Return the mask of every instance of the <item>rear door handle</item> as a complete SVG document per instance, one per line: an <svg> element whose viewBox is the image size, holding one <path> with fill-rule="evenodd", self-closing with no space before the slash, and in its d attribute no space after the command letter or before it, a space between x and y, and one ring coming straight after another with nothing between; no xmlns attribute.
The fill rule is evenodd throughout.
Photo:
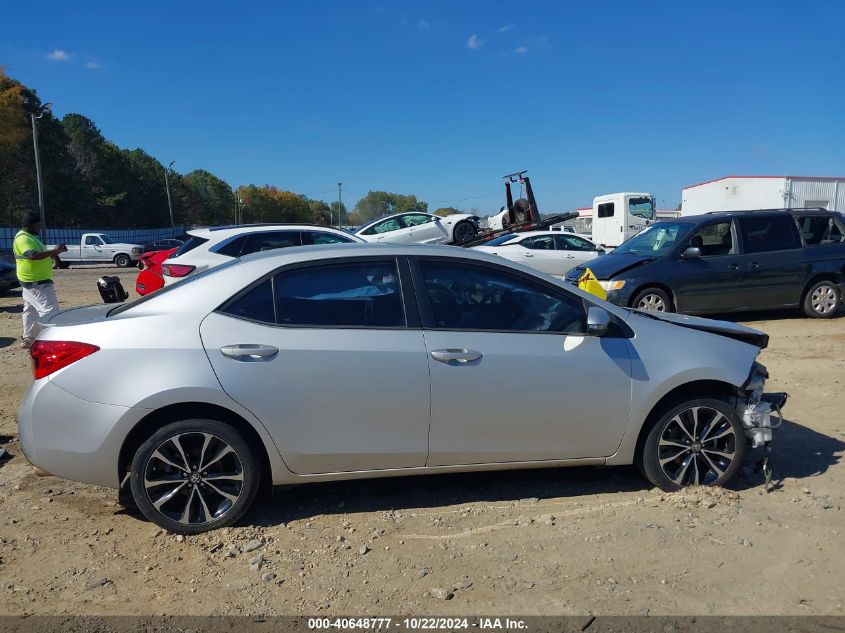
<svg viewBox="0 0 845 633"><path fill-rule="evenodd" d="M751 262L750 267L754 269L759 269L760 265L759 266L759 262L754 261L756 262Z"/></svg>
<svg viewBox="0 0 845 633"><path fill-rule="evenodd" d="M228 358L243 362L255 362L272 360L279 352L278 348L272 346L256 344L237 344L225 346L220 349L221 353Z"/></svg>
<svg viewBox="0 0 845 633"><path fill-rule="evenodd" d="M729 267L730 269L735 271L738 270L739 270L740 266L737 264L731 264Z"/></svg>
<svg viewBox="0 0 845 633"><path fill-rule="evenodd" d="M436 360L443 363L468 363L482 358L482 353L474 350L464 349L442 349L432 351L431 356Z"/></svg>
<svg viewBox="0 0 845 633"><path fill-rule="evenodd" d="M529 258L533 257L533 254L531 253L524 253L524 257Z"/></svg>

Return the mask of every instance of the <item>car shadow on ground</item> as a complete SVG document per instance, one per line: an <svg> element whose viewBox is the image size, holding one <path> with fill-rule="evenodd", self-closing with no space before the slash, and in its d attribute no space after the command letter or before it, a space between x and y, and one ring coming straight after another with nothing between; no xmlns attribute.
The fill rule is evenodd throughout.
<svg viewBox="0 0 845 633"><path fill-rule="evenodd" d="M622 492L644 492L654 489L634 466L620 467L579 467L413 476L337 482L324 482L277 488L273 495L263 494L245 520L249 523L266 526L281 525L291 521L311 518L318 515L447 507L480 502L517 502L528 499L556 499ZM776 432L770 461L775 489L784 478L803 479L821 474L839 461L845 449L845 441L821 433L786 419ZM763 474L752 467L763 455L762 450L748 450L742 474L734 478L726 487L739 491L761 487L764 483Z"/></svg>
<svg viewBox="0 0 845 633"><path fill-rule="evenodd" d="M11 346L17 339L9 337L0 337L0 348L5 348Z"/></svg>
<svg viewBox="0 0 845 633"><path fill-rule="evenodd" d="M20 314L23 310L23 305L13 305L11 306L0 306L0 313Z"/></svg>
<svg viewBox="0 0 845 633"><path fill-rule="evenodd" d="M444 508L472 503L518 502L533 503L538 500L622 492L646 491L652 487L634 467L569 467L539 469L428 475L314 483L277 488L272 495L264 493L244 520L255 525L274 526L322 515L434 508Z"/></svg>

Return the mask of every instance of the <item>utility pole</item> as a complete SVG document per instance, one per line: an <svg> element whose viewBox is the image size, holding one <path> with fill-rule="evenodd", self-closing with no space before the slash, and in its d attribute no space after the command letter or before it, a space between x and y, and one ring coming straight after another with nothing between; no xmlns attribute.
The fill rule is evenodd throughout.
<svg viewBox="0 0 845 633"><path fill-rule="evenodd" d="M31 119L36 169L39 210L44 240L47 243L46 230L47 226L46 219L46 212L44 202L42 172L38 142L37 123L37 119L40 119L50 108L52 104L49 102L39 107L35 112L31 113Z"/></svg>
<svg viewBox="0 0 845 633"><path fill-rule="evenodd" d="M341 217L342 219L342 199L341 194L342 182L339 181L338 183L338 228L342 228Z"/></svg>
<svg viewBox="0 0 845 633"><path fill-rule="evenodd" d="M171 227L173 235L175 235L175 228L173 212L170 191L169 189L168 172L172 167L175 161L171 161L167 168L166 166L164 173L167 198L169 211L171 223Z"/></svg>

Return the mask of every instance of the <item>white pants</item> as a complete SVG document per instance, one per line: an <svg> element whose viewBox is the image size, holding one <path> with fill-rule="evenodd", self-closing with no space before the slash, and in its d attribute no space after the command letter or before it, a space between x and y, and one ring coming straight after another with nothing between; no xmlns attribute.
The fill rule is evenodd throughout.
<svg viewBox="0 0 845 633"><path fill-rule="evenodd" d="M36 338L41 328L39 320L43 321L59 308L54 284L35 284L28 288L22 286L23 309L22 313L23 321L23 340L31 342Z"/></svg>

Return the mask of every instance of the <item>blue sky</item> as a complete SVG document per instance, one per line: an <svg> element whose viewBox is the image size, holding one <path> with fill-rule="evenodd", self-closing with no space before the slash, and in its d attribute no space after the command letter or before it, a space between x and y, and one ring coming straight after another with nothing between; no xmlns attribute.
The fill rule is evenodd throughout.
<svg viewBox="0 0 845 633"><path fill-rule="evenodd" d="M502 174L527 168L543 212L589 205L594 195L626 190L654 192L660 206L675 207L683 186L729 174L845 175L844 2L825 2L633 2L352 1L264 2L15 2L0 0L4 26L0 44L0 65L54 104L57 115L76 111L92 117L107 137L124 147L141 147L182 172L205 167L234 185L268 183L330 201L339 178L351 203L369 188L415 194L435 207L453 204L487 213L501 205Z"/></svg>

